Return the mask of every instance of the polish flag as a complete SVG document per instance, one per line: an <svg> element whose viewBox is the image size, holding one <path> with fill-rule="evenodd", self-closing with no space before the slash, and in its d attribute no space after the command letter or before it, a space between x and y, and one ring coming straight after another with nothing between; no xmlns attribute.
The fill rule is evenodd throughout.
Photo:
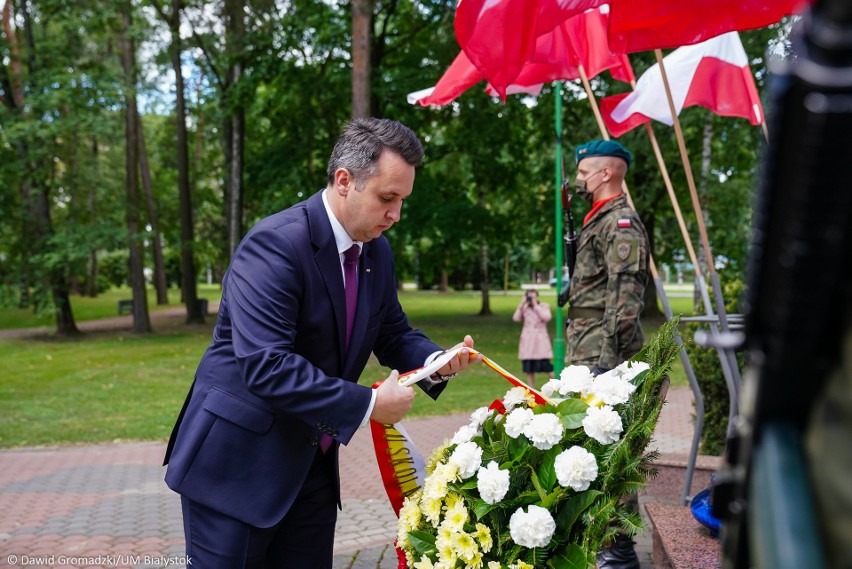
<svg viewBox="0 0 852 569"><path fill-rule="evenodd" d="M813 0L692 0L677 2L669 0L610 0L612 12L609 29L609 43L614 53L625 53L693 45L727 32L761 28L779 21L784 16L801 12Z"/></svg>
<svg viewBox="0 0 852 569"><path fill-rule="evenodd" d="M743 46L736 32L730 32L693 46L680 47L663 59L677 115L685 107L697 105L703 106L720 115L746 118L754 125L762 124L764 117L759 97ZM632 129L653 119L671 126L673 122L658 63L640 77L634 91L604 98L600 103L601 111L608 130L614 137L618 137Z"/></svg>
<svg viewBox="0 0 852 569"><path fill-rule="evenodd" d="M461 51L447 70L434 87L429 88L407 94L407 101L411 104L419 104L423 106L440 106L448 104L468 89L485 78L483 74L471 63L464 51Z"/></svg>
<svg viewBox="0 0 852 569"><path fill-rule="evenodd" d="M457 41L471 63L480 70L504 101L509 86L517 83L516 79L526 64L533 59L539 36L548 33L565 20L603 4L607 0L539 0L535 2L528 0L461 0L457 6L454 24Z"/></svg>
<svg viewBox="0 0 852 569"><path fill-rule="evenodd" d="M521 68L515 78L505 88L505 95L525 93L534 96L539 94L544 84L559 80L574 80L580 78L579 65L583 66L587 77L592 78L607 69L616 80L631 82L635 77L626 55L611 55L607 43L608 4L570 18L537 38L535 51ZM426 106L438 106L447 104L478 82L487 77L472 63L465 52L461 52L435 86L408 95L408 103ZM491 96L502 96L490 81L485 89Z"/></svg>

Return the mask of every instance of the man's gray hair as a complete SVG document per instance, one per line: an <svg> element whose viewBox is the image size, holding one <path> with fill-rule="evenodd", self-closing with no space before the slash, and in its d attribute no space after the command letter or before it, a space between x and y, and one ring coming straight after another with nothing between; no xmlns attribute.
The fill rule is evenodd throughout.
<svg viewBox="0 0 852 569"><path fill-rule="evenodd" d="M363 189L365 183L376 174L376 164L382 152L387 149L398 155L410 165L416 167L421 164L424 154L423 146L416 134L406 126L396 121L371 117L354 119L347 124L337 141L328 162L327 171L327 181L329 185L333 184L335 172L341 168L347 169L355 180L356 184L355 189L359 191Z"/></svg>

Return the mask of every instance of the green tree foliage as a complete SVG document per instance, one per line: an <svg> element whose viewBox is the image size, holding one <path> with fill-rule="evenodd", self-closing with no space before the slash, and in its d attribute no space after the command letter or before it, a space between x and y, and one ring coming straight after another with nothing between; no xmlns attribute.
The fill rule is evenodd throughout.
<svg viewBox="0 0 852 569"><path fill-rule="evenodd" d="M502 289L507 256L512 287L540 272L547 279L555 260L553 86L547 84L538 97L512 96L504 103L484 93L484 81L442 109L408 105L405 94L434 85L459 52L453 28L455 0L378 0L373 12L371 89L373 113L409 124L423 138L427 154L401 222L387 235L396 251L398 276L426 287L443 286ZM11 24L22 53L16 55L6 34L0 35L0 241L0 290L6 300L26 301L51 271L60 271L74 291L86 292L97 279L97 259L126 252L123 195L122 85L114 41L115 7L95 0L17 0ZM304 199L326 184L325 163L341 127L351 115L351 16L349 2L301 0L246 0L241 44L225 46L225 0L185 2L183 73L186 85L197 272L220 280L229 262L225 200L228 173L223 128L234 104L245 109L244 227ZM172 287L180 284L178 204L173 82L169 81L168 28L147 0L134 3L134 36L139 44L140 108ZM750 217L749 201L763 134L745 120L711 116L710 161L702 196L713 252L728 259L723 272L742 276ZM652 232L654 255L659 265L684 257L685 249L645 131L640 127L620 139L637 157L626 179L641 216ZM575 175L573 147L600 134L581 85L569 82L564 89L563 139L567 179ZM697 250L695 220L673 130L657 123L655 130ZM35 248L22 191L28 183L46 193L53 232ZM700 173L708 112L701 108L688 108L680 115L694 172ZM784 33L781 26L741 34L761 89L766 76L764 51ZM597 98L629 89L605 73L591 82ZM221 80L235 56L242 62L242 77L223 94ZM630 55L637 76L654 62L652 54ZM13 89L19 76L26 102L22 110L13 105ZM489 280L483 283L481 259L486 250ZM586 207L577 202L573 212L579 226ZM42 306L51 306L51 294L36 294ZM28 24L33 33L32 49L23 32Z"/></svg>

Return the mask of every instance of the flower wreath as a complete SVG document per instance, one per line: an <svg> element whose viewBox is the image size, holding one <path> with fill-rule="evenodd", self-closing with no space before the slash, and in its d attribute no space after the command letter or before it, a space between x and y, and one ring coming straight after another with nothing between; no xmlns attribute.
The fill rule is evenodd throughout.
<svg viewBox="0 0 852 569"><path fill-rule="evenodd" d="M540 404L541 396L521 386L510 389L501 401L476 410L450 441L435 450L427 462L425 484L406 498L399 513L397 545L410 569L520 569L538 567L557 569L594 567L596 552L620 531L632 536L643 530L641 515L630 510L620 499L645 487L647 478L655 474L652 463L657 457L656 451L646 452L663 403L661 387L679 349L675 339L677 321L666 323L633 360L595 378L585 366L570 366L541 389L548 403Z"/></svg>

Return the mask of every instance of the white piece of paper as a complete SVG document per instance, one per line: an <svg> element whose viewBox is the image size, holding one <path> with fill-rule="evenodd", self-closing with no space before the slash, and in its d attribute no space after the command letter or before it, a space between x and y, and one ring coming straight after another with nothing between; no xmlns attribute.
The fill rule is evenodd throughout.
<svg viewBox="0 0 852 569"><path fill-rule="evenodd" d="M429 364L420 368L407 372L399 377L399 383L403 386L410 386L435 373L460 353L463 348L459 347L448 351L437 357Z"/></svg>

